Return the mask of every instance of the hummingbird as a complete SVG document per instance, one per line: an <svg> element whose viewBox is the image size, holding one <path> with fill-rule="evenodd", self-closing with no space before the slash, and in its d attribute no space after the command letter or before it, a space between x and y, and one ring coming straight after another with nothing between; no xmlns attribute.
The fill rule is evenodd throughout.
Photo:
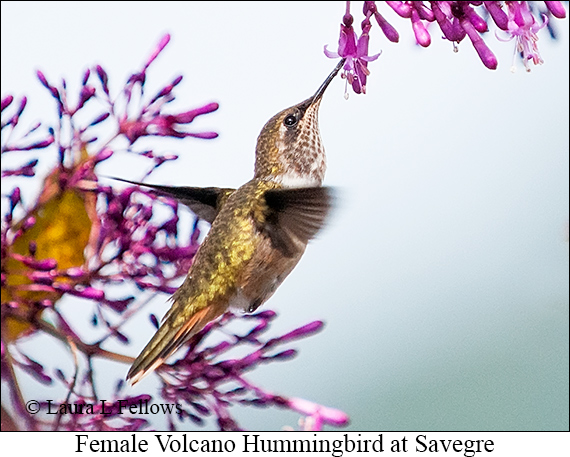
<svg viewBox="0 0 570 457"><path fill-rule="evenodd" d="M326 159L318 125L318 111L325 90L344 64L343 58L313 96L273 116L262 129L257 141L253 179L236 189L207 187L164 186L121 180L129 183L149 187L159 194L172 197L186 205L199 217L211 223L211 228L197 252L184 282L171 297L172 305L165 315L158 330L133 363L127 375L127 380L133 385L160 366L186 342L208 323L222 315L230 308L252 313L270 297L298 263L308 243L322 227L332 205L332 189L322 186L326 168Z"/></svg>

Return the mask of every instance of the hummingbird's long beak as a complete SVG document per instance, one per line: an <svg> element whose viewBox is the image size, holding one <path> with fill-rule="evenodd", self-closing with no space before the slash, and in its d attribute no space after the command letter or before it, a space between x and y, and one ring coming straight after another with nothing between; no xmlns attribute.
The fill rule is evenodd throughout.
<svg viewBox="0 0 570 457"><path fill-rule="evenodd" d="M312 98L311 103L312 104L319 102L328 86L340 70L344 64L347 59L343 58L339 62L335 68L320 87Z"/></svg>

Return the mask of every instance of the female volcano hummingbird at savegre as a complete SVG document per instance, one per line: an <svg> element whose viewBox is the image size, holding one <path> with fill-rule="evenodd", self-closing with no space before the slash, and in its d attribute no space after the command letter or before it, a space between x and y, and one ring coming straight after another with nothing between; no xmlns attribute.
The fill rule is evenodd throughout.
<svg viewBox="0 0 570 457"><path fill-rule="evenodd" d="M209 322L220 316L231 307L253 312L269 298L298 263L308 243L323 225L331 206L331 189L322 186L326 167L326 160L318 125L318 110L325 90L344 64L343 58L312 97L273 116L264 126L257 140L254 178L237 189L160 186L126 181L131 183L150 187L159 193L173 197L185 204L198 216L213 224L198 251L185 280L172 297L172 306L165 316L160 327L130 368L127 379L134 384L161 365L179 348Z"/></svg>

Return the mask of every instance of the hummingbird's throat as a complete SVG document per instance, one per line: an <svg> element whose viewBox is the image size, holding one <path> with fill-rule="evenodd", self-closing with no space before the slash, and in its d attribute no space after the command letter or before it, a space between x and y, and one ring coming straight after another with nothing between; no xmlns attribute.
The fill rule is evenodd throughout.
<svg viewBox="0 0 570 457"><path fill-rule="evenodd" d="M282 184L286 187L297 187L321 185L326 171L326 163L325 152L318 128L318 106L309 108L303 117L302 124L294 131L288 130L285 126L281 126L279 138L276 142L278 153L277 159L279 166Z"/></svg>

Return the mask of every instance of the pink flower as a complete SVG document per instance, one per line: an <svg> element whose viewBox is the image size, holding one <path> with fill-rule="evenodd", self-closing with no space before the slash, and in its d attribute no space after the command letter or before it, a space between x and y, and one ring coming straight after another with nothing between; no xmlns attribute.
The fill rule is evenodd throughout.
<svg viewBox="0 0 570 457"><path fill-rule="evenodd" d="M350 83L355 93L366 93L366 80L370 72L367 67L368 63L377 59L381 53L370 56L368 55L370 23L368 18L363 21L362 26L362 35L356 40L356 34L352 26L352 16L348 13L343 19L339 40L339 45L338 52L329 51L325 45L324 50L325 55L330 58L337 58L341 57L346 59L341 77L346 78L348 83ZM348 98L348 93L345 89L345 98Z"/></svg>
<svg viewBox="0 0 570 457"><path fill-rule="evenodd" d="M538 50L537 42L538 40L537 32L548 24L548 20L547 16L543 15L544 20L542 24L538 24L530 10L527 2L510 1L512 2L506 2L508 9L508 24L506 32L510 36L506 39L502 39L497 36L501 41L509 41L515 38L516 42L515 51L521 54L526 71L529 72L530 68L528 63L531 59L535 65L541 65L543 61ZM510 71L514 71L514 58L513 65Z"/></svg>

